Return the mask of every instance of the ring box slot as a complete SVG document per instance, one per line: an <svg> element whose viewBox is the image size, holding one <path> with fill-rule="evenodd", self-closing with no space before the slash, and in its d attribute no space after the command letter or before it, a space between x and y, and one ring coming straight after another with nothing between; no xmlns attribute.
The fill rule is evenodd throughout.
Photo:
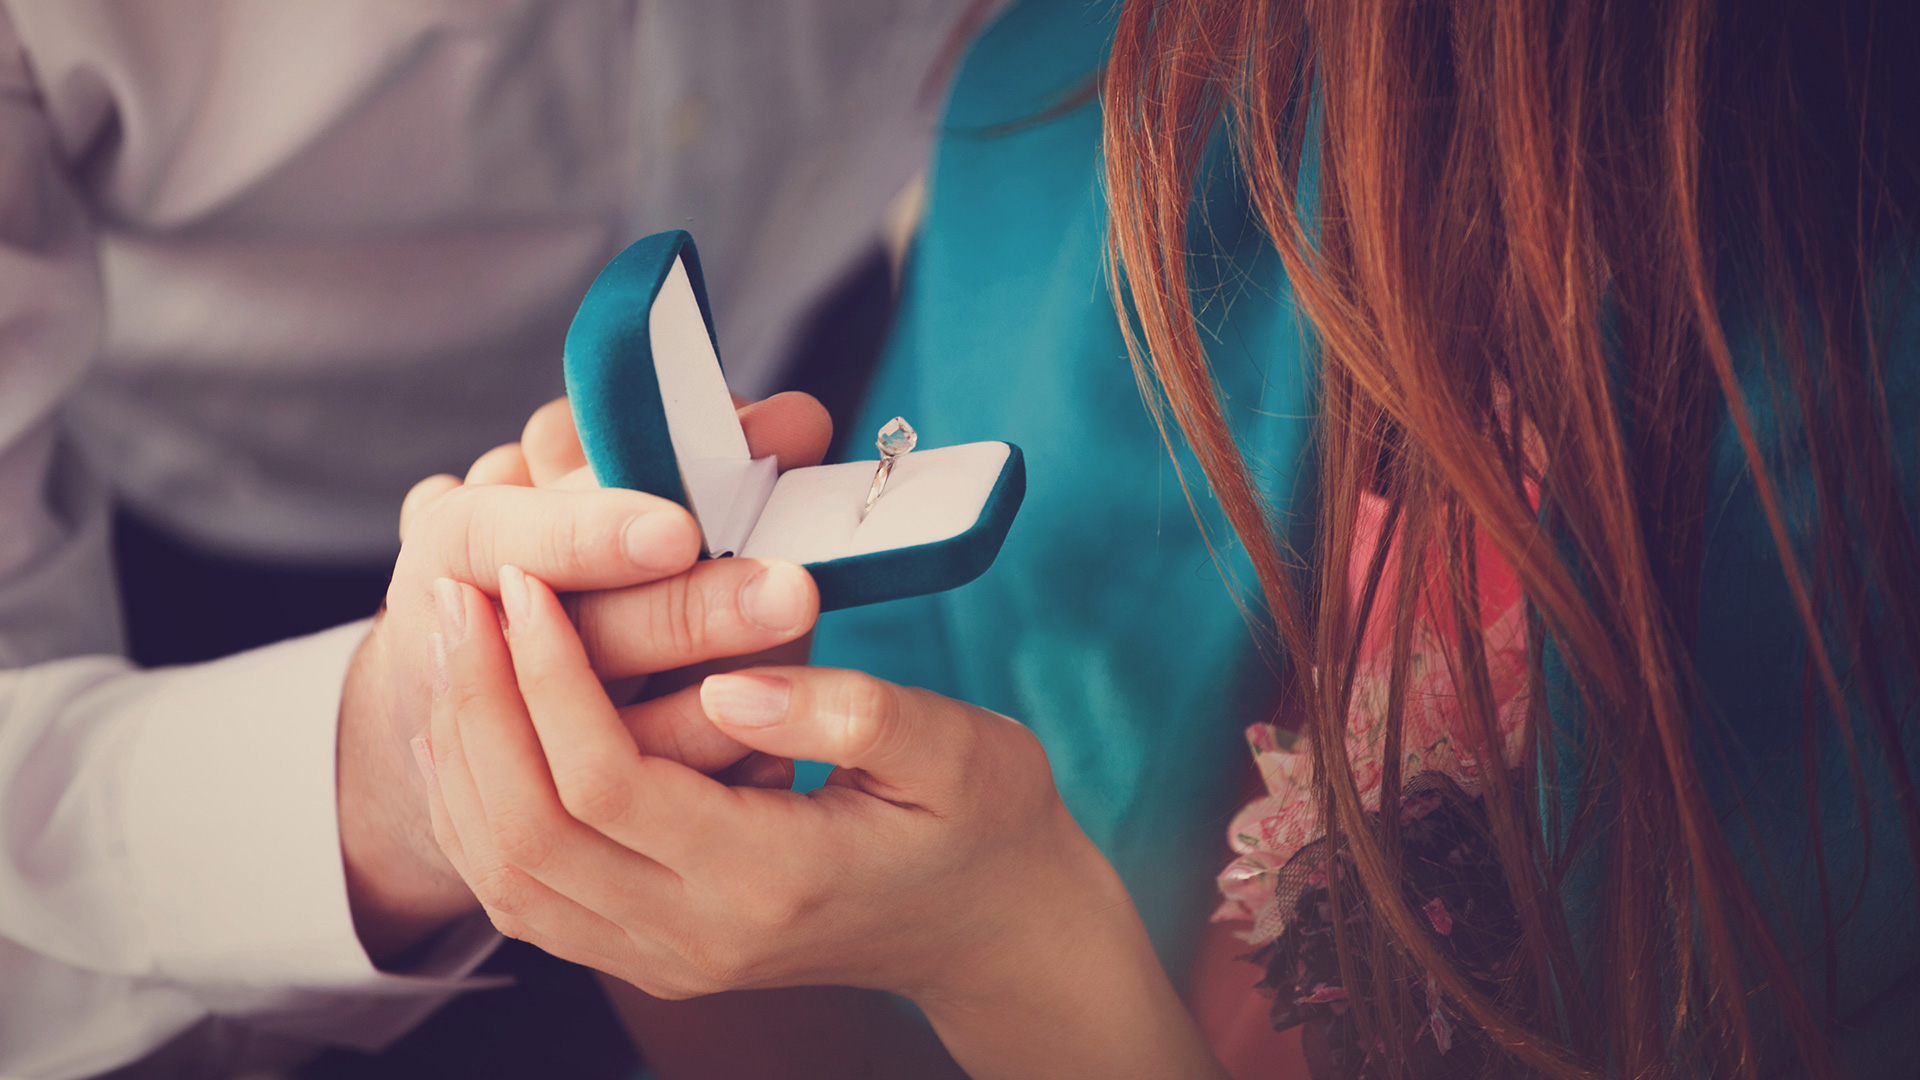
<svg viewBox="0 0 1920 1080"><path fill-rule="evenodd" d="M643 238L616 257L599 275L583 301L565 341L565 380L583 447L601 485L643 490L681 503L699 523L707 557L735 555L783 559L807 566L819 587L823 611L955 588L984 572L997 554L1025 491L1024 461L1018 448L1005 442L983 442L914 451L897 459L884 492L863 519L861 514L878 462L870 461L779 470L774 457L752 458L724 379L696 251L688 233L676 231Z"/></svg>

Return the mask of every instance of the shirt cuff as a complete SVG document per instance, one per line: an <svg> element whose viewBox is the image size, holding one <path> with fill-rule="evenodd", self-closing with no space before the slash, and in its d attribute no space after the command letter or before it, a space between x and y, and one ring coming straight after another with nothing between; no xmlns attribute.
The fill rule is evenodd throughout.
<svg viewBox="0 0 1920 1080"><path fill-rule="evenodd" d="M136 732L128 763L125 833L134 884L158 975L196 989L217 1012L302 1012L319 1005L338 1020L352 1019L356 1034L376 1038L374 1018L341 998L427 999L387 1002L401 1031L455 992L498 983L466 978L499 941L485 925L453 927L418 974L389 974L376 969L353 931L338 828L335 767L338 714L346 672L370 625L366 621L169 673Z"/></svg>

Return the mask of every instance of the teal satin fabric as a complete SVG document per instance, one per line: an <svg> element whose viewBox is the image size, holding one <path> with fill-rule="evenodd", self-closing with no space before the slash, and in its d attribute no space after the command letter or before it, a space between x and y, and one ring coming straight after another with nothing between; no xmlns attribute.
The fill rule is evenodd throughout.
<svg viewBox="0 0 1920 1080"><path fill-rule="evenodd" d="M1108 46L1112 6L1075 0L1028 0L1005 12L974 47L958 73L931 175L931 198L896 329L858 430L906 415L930 445L1003 438L1027 450L1030 492L997 563L981 580L953 592L823 617L814 659L942 692L1026 722L1046 744L1065 803L1121 871L1176 978L1214 900L1212 878L1227 858L1223 833L1248 762L1241 731L1268 707L1273 678L1222 574L1249 588L1249 568L1184 449L1197 509L1219 547L1212 559L1133 379L1103 269L1106 212L1100 186L1099 119L1090 84ZM1731 431L1719 436L1703 593L1701 669L1712 709L1701 729L1734 740L1734 766L1711 778L1719 806L1747 800L1801 931L1817 913L1805 874L1806 807L1800 797L1800 647L1774 554ZM1312 478L1313 370L1307 338L1275 259L1224 166L1202 183L1193 286L1237 434L1298 549L1305 551ZM1920 950L1903 836L1887 799L1876 793L1875 867L1863 908L1841 937L1842 1015L1855 1017L1864 1051L1873 1008L1911 1027L1913 974ZM1897 418L1911 492L1920 427L1920 329L1909 313L1892 346ZM1836 820L1852 811L1850 777L1830 746L1818 760L1823 804ZM1867 853L1847 826L1827 830L1840 881ZM1577 733L1578 716L1561 695L1556 727ZM1738 838L1741 856L1758 876L1762 849ZM1742 342L1743 369L1753 370L1757 347Z"/></svg>
<svg viewBox="0 0 1920 1080"><path fill-rule="evenodd" d="M1262 715L1270 677L1219 567L1250 585L1251 575L1189 458L1182 457L1222 554L1215 566L1162 443L1136 387L1101 264L1106 218L1098 174L1099 113L1088 92L1110 38L1102 4L1024 3L1002 15L962 65L936 152L927 219L908 274L903 310L857 431L875 429L896 413L909 418L928 447L990 438L1015 442L1027 452L1029 493L996 564L978 581L952 592L823 617L815 646L816 663L852 667L966 700L1022 720L1043 739L1066 805L1120 869L1164 955L1177 971L1214 901L1211 878L1227 857L1224 832L1247 761L1241 728ZM1275 262L1225 176L1211 190L1197 279L1237 428L1279 506L1291 495L1313 413L1302 333L1279 288Z"/></svg>

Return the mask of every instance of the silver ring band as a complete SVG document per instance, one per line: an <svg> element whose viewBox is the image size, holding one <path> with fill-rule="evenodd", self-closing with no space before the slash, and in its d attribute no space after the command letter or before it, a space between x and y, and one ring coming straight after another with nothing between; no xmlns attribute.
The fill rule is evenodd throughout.
<svg viewBox="0 0 1920 1080"><path fill-rule="evenodd" d="M861 520L870 512L882 493L889 479L895 459L890 457L881 460L874 476L861 513Z"/></svg>

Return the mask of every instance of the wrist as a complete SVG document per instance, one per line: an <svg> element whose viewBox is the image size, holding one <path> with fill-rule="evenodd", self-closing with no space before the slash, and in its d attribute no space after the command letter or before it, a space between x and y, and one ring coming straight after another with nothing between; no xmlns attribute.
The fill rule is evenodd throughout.
<svg viewBox="0 0 1920 1080"><path fill-rule="evenodd" d="M1117 951L1133 949L1131 929L1140 924L1131 899L1111 865L1061 807L1062 839L1044 855L1026 855L1019 866L996 876L1005 884L990 898L978 898L972 903L989 918L956 941L952 957L937 963L925 986L903 992L930 1014L970 1015L1006 1002L1010 993L1040 997L1074 980L1085 965L1101 962L1088 953L1110 960Z"/></svg>
<svg viewBox="0 0 1920 1080"><path fill-rule="evenodd" d="M936 984L911 994L958 1062L975 1078L1025 1076L1156 1077L1223 1076L1166 974L1118 874L1076 826L1077 849L1053 864L1058 870L1043 887L1028 891L1013 909L1019 915L982 938L987 942Z"/></svg>
<svg viewBox="0 0 1920 1080"><path fill-rule="evenodd" d="M383 630L387 621L383 615L362 643L348 672L340 707L336 783L341 850L352 917L363 947L377 964L413 946L450 921L474 909L477 903L434 842L426 809L426 796L408 745L410 730L397 699L404 690Z"/></svg>

